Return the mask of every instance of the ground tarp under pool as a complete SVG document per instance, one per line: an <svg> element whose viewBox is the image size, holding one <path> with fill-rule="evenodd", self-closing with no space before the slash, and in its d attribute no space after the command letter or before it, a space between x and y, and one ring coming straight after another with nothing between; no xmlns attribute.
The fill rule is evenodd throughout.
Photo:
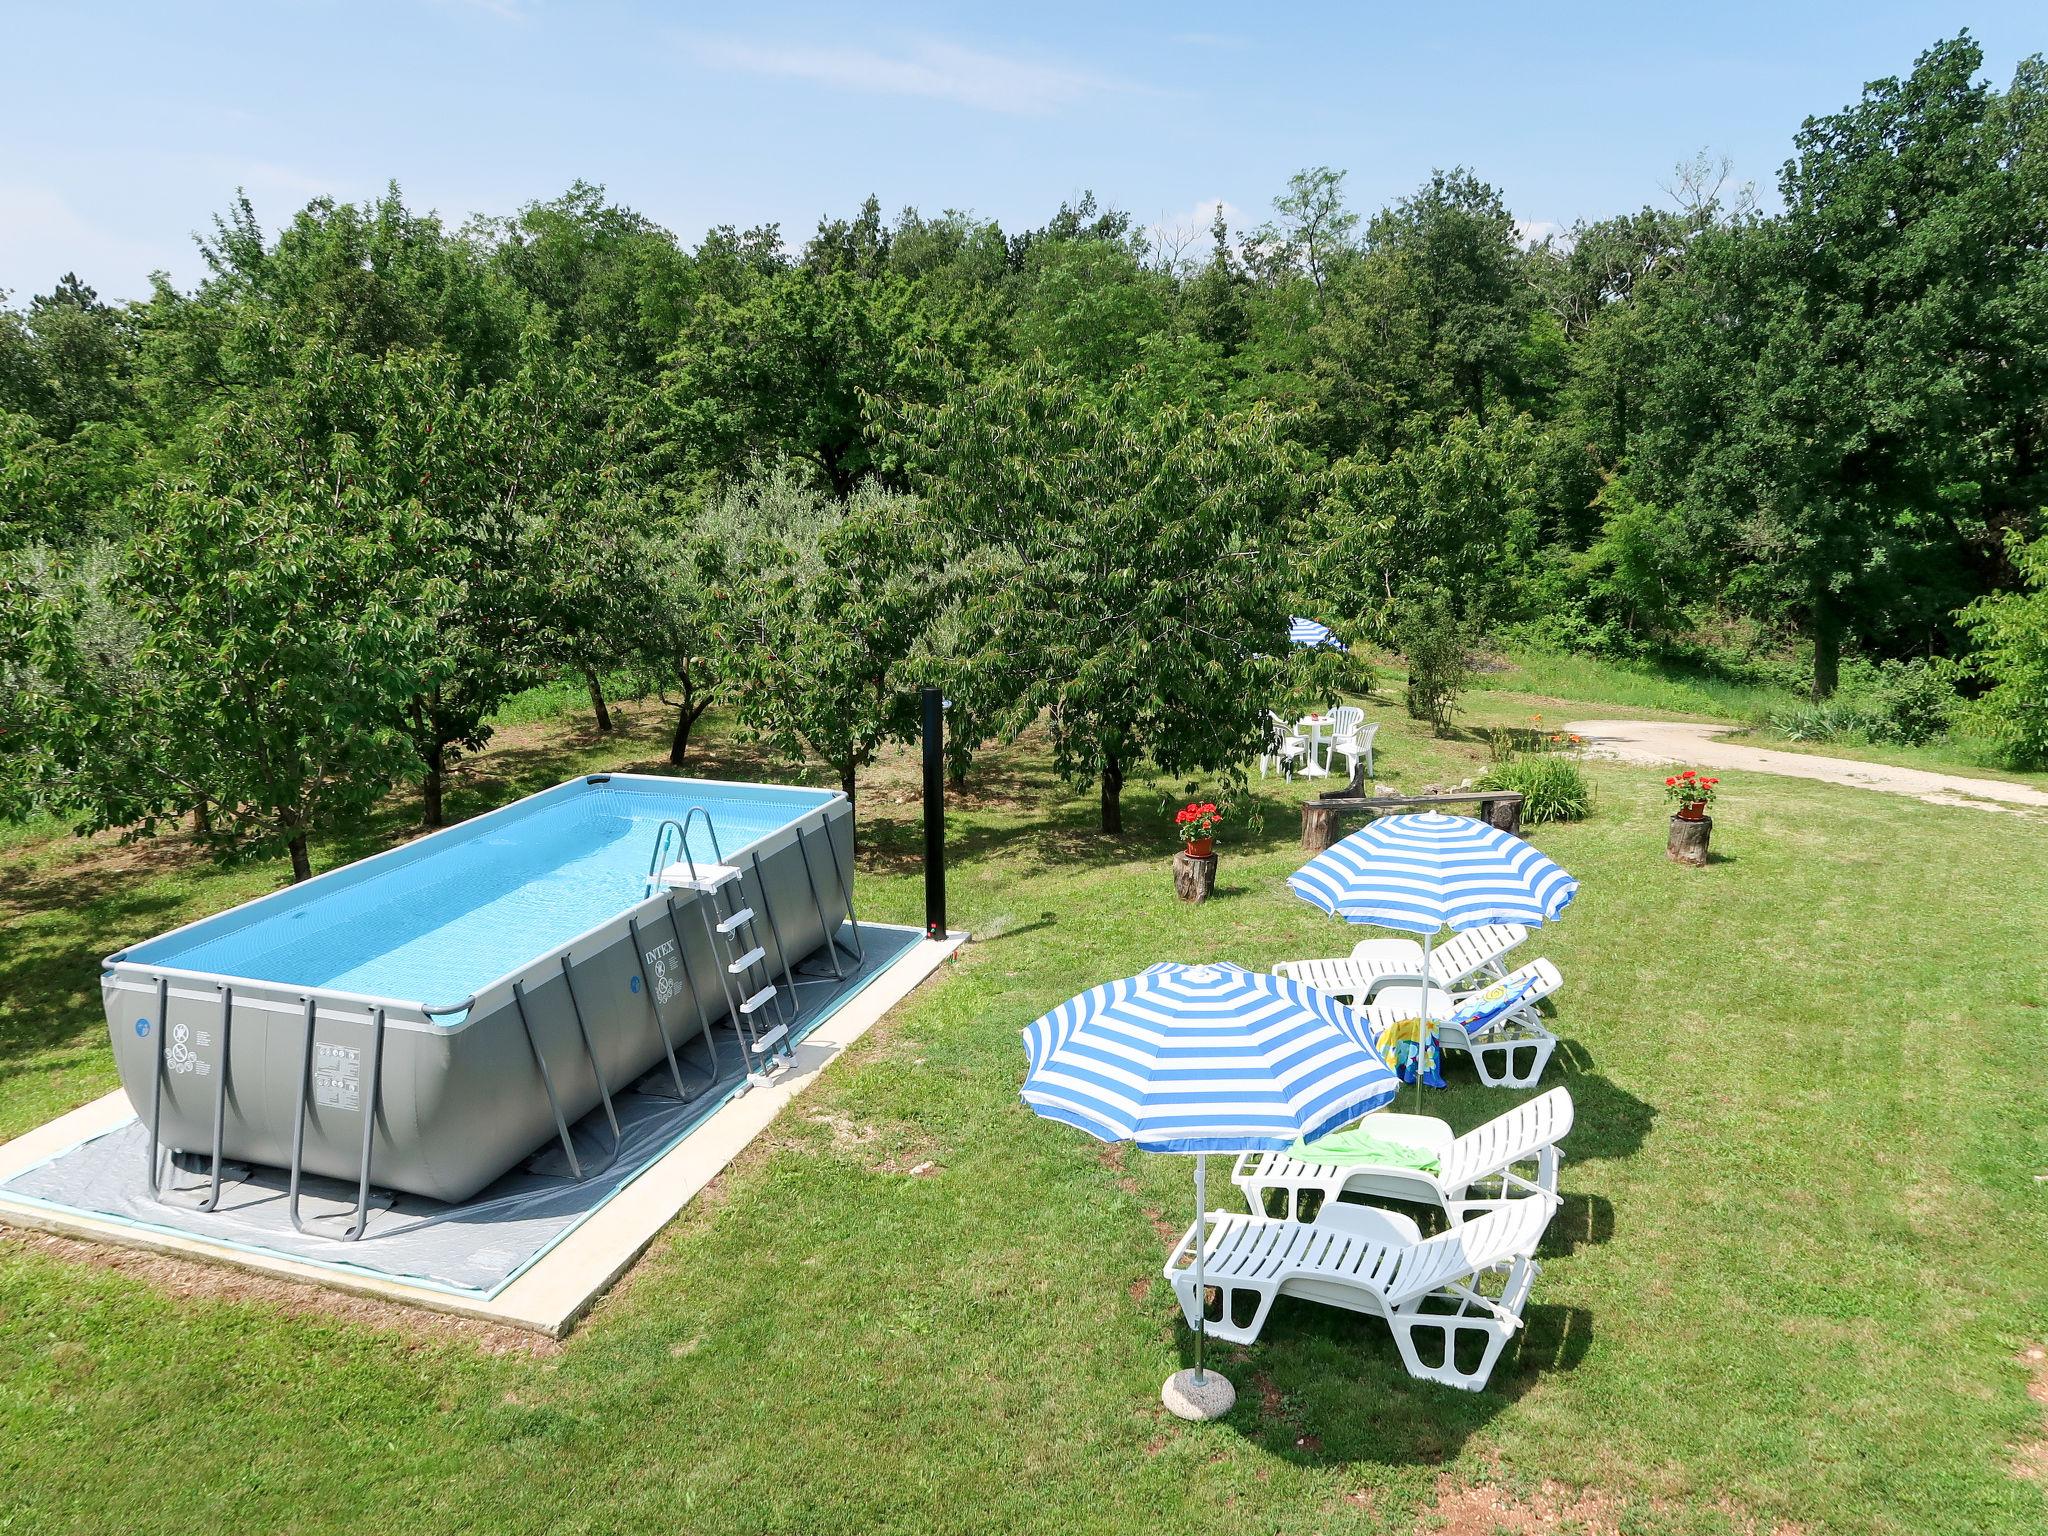
<svg viewBox="0 0 2048 1536"><path fill-rule="evenodd" d="M207 1160L185 1156L166 1177L162 1200L152 1196L145 1178L148 1133L137 1119L61 1153L1 1184L10 1198L55 1211L93 1213L140 1230L195 1237L241 1250L286 1256L336 1270L381 1276L460 1296L493 1297L627 1185L706 1121L742 1081L737 1053L728 1051L718 1082L686 1104L669 1095L666 1063L613 1098L622 1136L614 1158L610 1126L600 1108L581 1118L571 1133L584 1166L582 1179L570 1178L564 1153L553 1141L467 1200L453 1205L407 1194L375 1201L360 1241L336 1240L353 1213L357 1186L341 1179L308 1178L302 1192L302 1215L310 1233L296 1231L287 1212L287 1175L280 1169L238 1163L228 1168L217 1210L195 1208L210 1191ZM803 1008L795 1036L808 1034L915 947L922 935L903 927L863 924L861 962L846 961L844 979L799 977ZM692 1070L705 1066L701 1039L689 1044Z"/></svg>

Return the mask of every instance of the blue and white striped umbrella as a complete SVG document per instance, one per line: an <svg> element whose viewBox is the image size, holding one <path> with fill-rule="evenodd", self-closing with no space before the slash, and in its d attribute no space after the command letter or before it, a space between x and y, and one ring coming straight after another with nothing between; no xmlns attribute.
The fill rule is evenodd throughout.
<svg viewBox="0 0 2048 1536"><path fill-rule="evenodd" d="M1577 895L1578 881L1524 840L1470 818L1427 812L1381 818L1337 843L1289 877L1288 884L1307 901L1345 920L1432 935L1445 926L1459 931L1492 923L1514 922L1532 926L1555 920Z"/></svg>
<svg viewBox="0 0 2048 1536"><path fill-rule="evenodd" d="M1022 1031L1029 1065L1021 1096L1041 1115L1076 1126L1103 1140L1130 1140L1147 1151L1198 1152L1284 1149L1299 1138L1312 1138L1391 1101L1399 1086L1348 1007L1301 983L1229 964L1191 965L1163 963L1134 977L1098 986L1046 1014Z"/></svg>
<svg viewBox="0 0 2048 1536"><path fill-rule="evenodd" d="M1329 627L1311 619L1296 616L1290 619L1288 637L1292 645L1311 648L1326 647L1340 649L1347 648Z"/></svg>
<svg viewBox="0 0 2048 1536"><path fill-rule="evenodd" d="M1205 1295L1206 1155L1213 1151L1283 1150L1298 1138L1313 1138L1391 1101L1400 1086L1348 1008L1305 984L1225 963L1198 965L1161 963L1132 978L1103 984L1062 1004L1021 1031L1029 1063L1021 1097L1038 1113L1108 1141L1131 1140L1143 1149L1196 1154L1194 1274L1197 1295ZM1205 1317L1198 1316L1190 1395L1170 1381L1164 1394L1169 1408L1186 1416L1212 1417L1227 1410L1235 1394L1224 1381L1219 1395L1204 1368ZM1189 1408L1189 1395L1207 1406Z"/></svg>

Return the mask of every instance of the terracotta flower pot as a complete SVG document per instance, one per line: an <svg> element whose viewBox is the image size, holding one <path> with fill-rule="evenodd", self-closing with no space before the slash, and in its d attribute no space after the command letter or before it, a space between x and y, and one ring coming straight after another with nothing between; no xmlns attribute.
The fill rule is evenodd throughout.
<svg viewBox="0 0 2048 1536"><path fill-rule="evenodd" d="M1701 821L1705 817L1706 804L1703 800L1683 804L1677 813L1678 819L1694 822Z"/></svg>
<svg viewBox="0 0 2048 1536"><path fill-rule="evenodd" d="M1210 836L1185 842L1185 851L1191 858L1206 858L1211 854L1213 845L1213 838Z"/></svg>

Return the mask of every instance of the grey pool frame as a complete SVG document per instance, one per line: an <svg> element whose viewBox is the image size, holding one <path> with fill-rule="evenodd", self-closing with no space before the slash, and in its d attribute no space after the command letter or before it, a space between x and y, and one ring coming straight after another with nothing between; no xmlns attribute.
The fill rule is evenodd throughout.
<svg viewBox="0 0 2048 1536"><path fill-rule="evenodd" d="M799 1020L801 967L822 950L834 980L860 959L860 931L851 896L854 818L847 797L838 793L708 866L691 861L681 822L664 823L651 852L646 898L458 1000L398 999L188 970L131 959L135 945L103 961L102 992L117 1069L131 1104L150 1131L148 1187L158 1193L167 1152L205 1158L204 1210L218 1201L227 1159L289 1168L294 1225L302 1174L344 1180L356 1188L354 1215L335 1237L360 1238L375 1187L460 1203L552 1139L559 1141L574 1178L604 1171L580 1158L569 1127L601 1106L617 1138L612 1096L658 1067L677 1098L728 1091L734 1074L719 1067L721 1033L751 1082L785 1053ZM442 831L244 905L304 901L321 884L380 863L430 857L439 838L462 837L517 809L621 779L664 787L795 788L603 773L573 780ZM701 1040L709 1064L691 1059L684 1048Z"/></svg>

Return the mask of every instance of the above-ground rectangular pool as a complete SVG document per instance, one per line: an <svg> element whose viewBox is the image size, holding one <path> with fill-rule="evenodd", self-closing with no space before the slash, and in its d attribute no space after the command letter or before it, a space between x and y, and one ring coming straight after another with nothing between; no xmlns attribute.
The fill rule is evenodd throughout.
<svg viewBox="0 0 2048 1536"><path fill-rule="evenodd" d="M795 969L822 949L836 973L835 936L852 914L853 817L843 794L813 789L629 775L598 775L563 784L483 816L121 951L104 962L103 993L117 1065L130 1100L163 1149L280 1166L455 1202L466 1198L616 1093L659 1066L680 1098L709 1086L721 1051L767 1061L795 1016Z"/></svg>

